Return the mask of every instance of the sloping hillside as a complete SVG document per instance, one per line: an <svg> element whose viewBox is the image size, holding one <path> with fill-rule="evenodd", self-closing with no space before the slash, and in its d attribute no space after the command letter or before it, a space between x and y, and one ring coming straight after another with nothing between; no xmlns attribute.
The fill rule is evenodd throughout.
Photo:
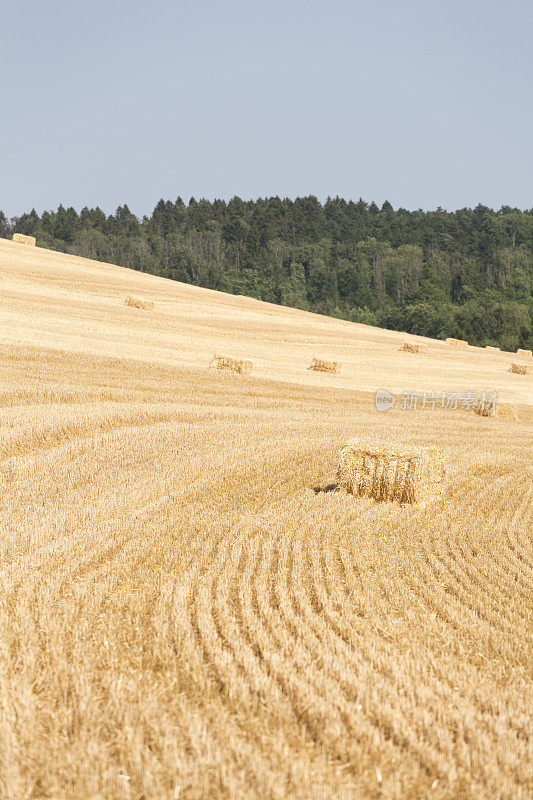
<svg viewBox="0 0 533 800"><path fill-rule="evenodd" d="M0 250L0 799L86 800L375 799L529 798L532 790L531 667L533 485L531 376L508 373L513 355L472 349L461 351L428 339L428 353L400 352L401 335L190 287L122 269L1 241ZM401 442L437 445L449 464L445 496L423 507L384 503L332 491L338 450L347 438L361 435L392 445ZM499 390L502 399L520 404L520 420L479 417L463 407L375 410L372 393L378 388L425 391ZM215 352L253 360L252 376L231 374L206 368ZM312 356L340 360L340 375L307 371ZM155 304L148 311L124 305L128 295Z"/></svg>
<svg viewBox="0 0 533 800"><path fill-rule="evenodd" d="M110 357L134 359L175 366L207 368L215 352L253 360L255 376L291 382L372 392L381 386L397 393L405 390L438 391L498 390L503 401L532 402L532 380L508 373L509 365L517 356L472 347L467 351L455 350L443 342L360 325L162 279L123 268L0 240L0 334L1 342L59 348L67 352L90 353ZM312 373L306 370L314 356L342 362L339 376ZM428 342L430 352L421 356L397 351L405 340ZM123 305L128 296L155 303L153 310L140 310Z"/></svg>

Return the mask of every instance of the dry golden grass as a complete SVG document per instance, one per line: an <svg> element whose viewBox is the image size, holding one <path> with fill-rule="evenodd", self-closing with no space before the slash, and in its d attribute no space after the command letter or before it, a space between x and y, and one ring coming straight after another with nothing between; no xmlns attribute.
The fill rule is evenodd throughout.
<svg viewBox="0 0 533 800"><path fill-rule="evenodd" d="M532 788L531 605L533 501L531 454L531 382L501 369L506 353L490 360L476 347L463 352L435 344L427 358L398 361L397 350L404 336L188 287L106 265L0 242L0 792L1 800L178 800L467 799L530 799ZM424 507L384 503L329 490L340 447L351 436L439 448L449 467L444 497ZM522 407L518 424L450 410L376 412L370 392L383 385L391 389L493 389ZM221 371L204 369L212 352L238 352L254 360L254 375L242 382ZM315 374L304 369L318 345L343 361L343 375ZM122 301L130 293L157 302L158 314L131 314Z"/></svg>

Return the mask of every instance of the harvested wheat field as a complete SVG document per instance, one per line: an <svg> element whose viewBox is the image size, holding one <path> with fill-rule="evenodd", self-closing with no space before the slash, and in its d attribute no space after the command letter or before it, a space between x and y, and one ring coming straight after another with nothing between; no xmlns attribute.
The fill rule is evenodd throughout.
<svg viewBox="0 0 533 800"><path fill-rule="evenodd" d="M425 359L397 358L404 335L187 286L108 265L0 241L0 794L1 799L132 800L292 799L529 798L533 789L531 640L533 559L532 378L509 373L512 353L487 358L484 348L456 348L428 339ZM389 449L434 447L446 462L446 490L424 507L334 491L339 452L349 438L385 442ZM393 392L493 390L520 409L520 421L477 417L471 407L375 410L372 393L380 386ZM253 375L206 369L215 351L253 360ZM306 369L315 352L329 353L343 364L342 374L317 374ZM128 295L154 303L158 313L135 313L123 303Z"/></svg>

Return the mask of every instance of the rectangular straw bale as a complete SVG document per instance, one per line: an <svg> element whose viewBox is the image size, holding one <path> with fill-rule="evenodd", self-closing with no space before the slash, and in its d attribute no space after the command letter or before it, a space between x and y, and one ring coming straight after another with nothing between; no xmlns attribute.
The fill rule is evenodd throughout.
<svg viewBox="0 0 533 800"><path fill-rule="evenodd" d="M485 349L489 351L501 352L501 348L494 346L486 346Z"/></svg>
<svg viewBox="0 0 533 800"><path fill-rule="evenodd" d="M522 357L527 357L531 358L532 356L532 351L527 349L519 349L521 348L517 349L516 354Z"/></svg>
<svg viewBox="0 0 533 800"><path fill-rule="evenodd" d="M473 409L474 413L480 416L498 418L513 421L519 421L519 412L517 406L509 403L496 405L496 404L487 399L486 400L479 398Z"/></svg>
<svg viewBox="0 0 533 800"><path fill-rule="evenodd" d="M489 417L493 417L497 415L496 407L496 403L489 400L490 399L484 398L478 397L478 398L473 408L475 414L482 416Z"/></svg>
<svg viewBox="0 0 533 800"><path fill-rule="evenodd" d="M513 404L508 403L504 404L498 404L496 411L496 416L501 419L512 421L519 421L520 416L518 407Z"/></svg>
<svg viewBox="0 0 533 800"><path fill-rule="evenodd" d="M357 496L371 497L377 500L395 500L401 503L423 502L439 496L443 492L446 470L442 454L434 448L404 447L395 445L387 446L373 441L356 439L347 443L340 452L337 475L337 486Z"/></svg>
<svg viewBox="0 0 533 800"><path fill-rule="evenodd" d="M240 374L248 374L252 371L253 363L251 360L239 360L231 357L215 355L210 366L214 366L218 369L226 369L234 371Z"/></svg>
<svg viewBox="0 0 533 800"><path fill-rule="evenodd" d="M513 373L525 375L528 374L529 366L525 364L511 363L509 371Z"/></svg>
<svg viewBox="0 0 533 800"><path fill-rule="evenodd" d="M333 373L338 373L340 370L340 363L335 361L328 361L316 358L313 358L311 365L307 368L310 370L326 372Z"/></svg>
<svg viewBox="0 0 533 800"><path fill-rule="evenodd" d="M415 343L405 342L399 350L414 353L425 353L429 350L425 343Z"/></svg>
<svg viewBox="0 0 533 800"><path fill-rule="evenodd" d="M27 245L32 246L36 246L36 237L30 235L26 235L19 233L14 233L12 239L13 242Z"/></svg>
<svg viewBox="0 0 533 800"><path fill-rule="evenodd" d="M461 340L453 338L446 338L446 343L459 348L466 349L468 348L468 342L465 340Z"/></svg>
<svg viewBox="0 0 533 800"><path fill-rule="evenodd" d="M126 306L132 307L145 310L154 309L154 303L150 301L143 301L130 296L126 298L125 303Z"/></svg>

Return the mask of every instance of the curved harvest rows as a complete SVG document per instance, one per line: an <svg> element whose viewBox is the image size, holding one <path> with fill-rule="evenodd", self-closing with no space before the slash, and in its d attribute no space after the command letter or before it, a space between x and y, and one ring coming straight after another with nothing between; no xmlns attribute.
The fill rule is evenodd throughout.
<svg viewBox="0 0 533 800"><path fill-rule="evenodd" d="M497 448L506 456L501 462L486 453L486 435L470 420L423 415L412 419L411 438L434 439L448 454L451 478L446 498L423 509L354 498L343 492L323 491L335 472L335 456L352 416L350 400L303 396L293 411L295 388L251 396L251 384L232 385L231 405L214 375L210 406L200 410L187 391L177 388L161 402L122 399L118 404L96 386L74 387L60 399L36 388L17 406L17 391L4 394L0 443L3 502L0 512L0 797L222 798L481 798L526 799L531 792L531 620L533 493L526 463L527 430L499 426ZM459 424L470 439L475 466L447 441ZM357 429L368 434L377 422L369 409L357 417ZM394 418L379 418L385 434L395 437ZM39 422L30 431L25 423L39 406Z"/></svg>

